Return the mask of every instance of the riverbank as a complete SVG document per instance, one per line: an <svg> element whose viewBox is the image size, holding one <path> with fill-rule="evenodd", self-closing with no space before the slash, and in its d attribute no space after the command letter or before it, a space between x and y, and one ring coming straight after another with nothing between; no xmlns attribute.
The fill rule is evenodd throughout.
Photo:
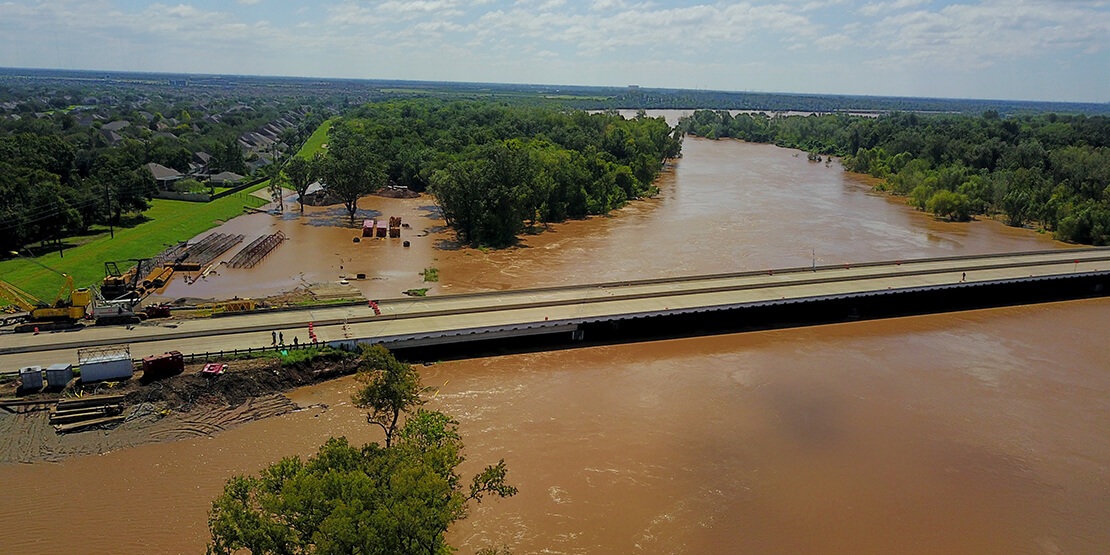
<svg viewBox="0 0 1110 555"><path fill-rule="evenodd" d="M0 465L18 463L58 462L74 456L96 455L146 444L212 436L247 423L305 409L282 394L291 390L354 373L358 360L334 355L321 355L308 362L284 363L281 357L228 361L229 371L214 378L200 374L204 364L188 365L182 374L147 384L142 383L140 375L115 385L103 384L72 388L59 394L39 394L20 398L24 400L44 400L72 398L78 393L85 397L108 394L124 396L124 421L117 425L71 433L57 433L49 424L50 412L46 403L38 410L0 411L0 436L9 439L0 445ZM14 389L15 383L8 383L5 390Z"/></svg>

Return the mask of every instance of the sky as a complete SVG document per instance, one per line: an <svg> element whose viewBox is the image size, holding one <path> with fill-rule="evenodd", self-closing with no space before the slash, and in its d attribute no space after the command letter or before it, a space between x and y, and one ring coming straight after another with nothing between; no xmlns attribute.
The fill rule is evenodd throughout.
<svg viewBox="0 0 1110 555"><path fill-rule="evenodd" d="M597 0L330 0L312 3L301 0L194 0L183 4L131 0L0 0L0 67L43 68L446 81L648 87L740 91L1096 102L1110 102L1110 0L982 0L978 1L902 0L755 0L744 2Z"/></svg>

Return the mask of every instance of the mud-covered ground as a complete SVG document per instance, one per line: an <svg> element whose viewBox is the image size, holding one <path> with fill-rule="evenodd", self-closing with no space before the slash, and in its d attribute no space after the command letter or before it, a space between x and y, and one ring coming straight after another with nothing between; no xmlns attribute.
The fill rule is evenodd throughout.
<svg viewBox="0 0 1110 555"><path fill-rule="evenodd" d="M278 359L260 359L229 362L229 371L211 379L200 374L201 365L191 365L180 375L146 384L142 383L141 375L115 386L85 387L82 393L96 395L125 395L123 415L127 416L123 423L59 435L49 423L49 410L0 411L0 436L6 439L0 443L0 464L54 462L73 456L99 454L153 442L173 441L201 436L210 436L245 423L303 409L281 393L300 387L354 372L357 360L320 357L310 363L282 366ZM72 397L73 390L23 399ZM4 385L4 393L14 393L14 384Z"/></svg>

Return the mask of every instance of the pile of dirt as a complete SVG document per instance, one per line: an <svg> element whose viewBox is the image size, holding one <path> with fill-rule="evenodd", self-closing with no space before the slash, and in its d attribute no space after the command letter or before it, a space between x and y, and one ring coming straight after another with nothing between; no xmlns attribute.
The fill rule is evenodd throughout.
<svg viewBox="0 0 1110 555"><path fill-rule="evenodd" d="M356 288L347 284L325 283L315 283L300 287L277 295L260 299L265 306L277 307L302 306L309 304L333 302L342 300L361 301L365 300L361 292ZM356 279L353 275L350 279Z"/></svg>
<svg viewBox="0 0 1110 555"><path fill-rule="evenodd" d="M178 411L189 411L199 405L217 404L234 406L269 394L280 393L355 372L357 361L353 359L341 359L337 356L322 355L310 363L304 364L282 365L279 359L271 358L229 362L229 370L223 374L212 377L200 373L201 366L190 368L183 374L141 386L127 393L125 399L128 404L157 403Z"/></svg>
<svg viewBox="0 0 1110 555"><path fill-rule="evenodd" d="M421 194L406 188L386 188L375 193L375 195L387 198L395 198L408 199L419 198Z"/></svg>
<svg viewBox="0 0 1110 555"><path fill-rule="evenodd" d="M0 411L0 436L9 440L0 443L0 464L57 461L74 456L102 453L143 444L209 436L249 422L281 415L303 408L281 393L355 372L359 360L334 354L320 356L310 362L285 365L273 358L231 361L225 374L207 378L200 371L204 365L189 365L182 374L146 384L139 377L112 385L96 384L72 387L60 393L40 393L22 398L26 400L43 400L44 404L10 412ZM76 395L124 395L124 422L74 433L58 434L49 423L51 401Z"/></svg>

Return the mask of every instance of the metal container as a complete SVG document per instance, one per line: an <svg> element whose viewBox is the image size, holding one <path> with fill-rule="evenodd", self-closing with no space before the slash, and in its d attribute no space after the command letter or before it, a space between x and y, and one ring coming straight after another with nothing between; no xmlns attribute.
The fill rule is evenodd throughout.
<svg viewBox="0 0 1110 555"><path fill-rule="evenodd" d="M45 373L47 386L53 388L63 388L73 379L72 364L53 364L46 369Z"/></svg>
<svg viewBox="0 0 1110 555"><path fill-rule="evenodd" d="M149 356L142 359L143 379L148 381L155 380L179 374L184 371L184 366L183 355L178 351L171 351L161 355L153 356Z"/></svg>
<svg viewBox="0 0 1110 555"><path fill-rule="evenodd" d="M21 389L25 391L36 391L42 389L43 385L43 375L41 366L29 366L20 369Z"/></svg>
<svg viewBox="0 0 1110 555"><path fill-rule="evenodd" d="M111 346L81 349L78 350L78 363L82 383L128 378L133 377L133 365L128 345Z"/></svg>

